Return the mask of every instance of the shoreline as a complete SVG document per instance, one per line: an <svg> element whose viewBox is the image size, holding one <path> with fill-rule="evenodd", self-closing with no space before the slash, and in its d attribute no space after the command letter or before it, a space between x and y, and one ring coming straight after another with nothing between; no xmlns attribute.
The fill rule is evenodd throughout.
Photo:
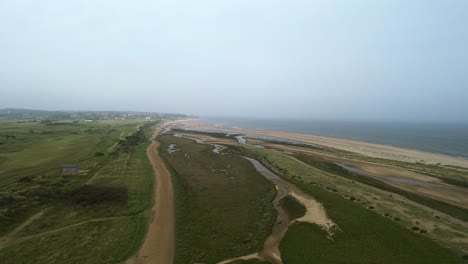
<svg viewBox="0 0 468 264"><path fill-rule="evenodd" d="M371 143L367 142L338 138L285 132L254 129L230 128L225 128L205 123L197 119L181 121L175 128L187 128L208 130L231 133L232 134L249 134L281 138L300 141L304 142L356 153L371 157L387 159L413 163L417 162L435 165L439 163L443 165L456 166L468 168L468 159L461 157L456 157L443 154L423 151L415 149L411 149L382 144Z"/></svg>
<svg viewBox="0 0 468 264"><path fill-rule="evenodd" d="M202 123L211 125L221 129L239 129L267 131L274 131L294 134L313 135L329 138L333 138L395 147L445 155L468 160L468 136L468 123L463 121L457 122L422 122L420 121L408 122L368 120L370 121L349 120L299 119L240 118L232 118L226 117L218 120L205 117L201 117L197 119Z"/></svg>

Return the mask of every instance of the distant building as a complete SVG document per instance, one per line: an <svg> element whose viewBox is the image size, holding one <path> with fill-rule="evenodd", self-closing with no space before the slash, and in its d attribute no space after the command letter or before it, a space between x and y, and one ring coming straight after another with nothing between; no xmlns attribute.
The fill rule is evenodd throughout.
<svg viewBox="0 0 468 264"><path fill-rule="evenodd" d="M78 165L76 164L65 164L61 166L63 176L64 175L74 175L78 174Z"/></svg>
<svg viewBox="0 0 468 264"><path fill-rule="evenodd" d="M148 116L144 118L147 120L150 120L151 118L152 117Z"/></svg>

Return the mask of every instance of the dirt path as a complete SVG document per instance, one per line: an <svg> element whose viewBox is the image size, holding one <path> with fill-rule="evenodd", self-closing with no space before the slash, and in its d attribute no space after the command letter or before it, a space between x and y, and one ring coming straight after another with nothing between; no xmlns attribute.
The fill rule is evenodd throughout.
<svg viewBox="0 0 468 264"><path fill-rule="evenodd" d="M0 239L0 249L1 249L9 244L15 239L17 234L27 226L31 224L33 222L41 217L45 213L47 209L45 209L33 215L26 220L20 225L17 227L11 232Z"/></svg>
<svg viewBox="0 0 468 264"><path fill-rule="evenodd" d="M153 139L152 144L147 149L147 155L152 165L155 174L154 197L154 204L152 210L152 219L150 224L143 244L136 256L128 260L126 264L169 264L173 262L175 245L174 244L174 198L172 182L170 173L167 169L158 152L159 142ZM158 127L154 134L154 138L158 135L168 126L175 122L170 122Z"/></svg>

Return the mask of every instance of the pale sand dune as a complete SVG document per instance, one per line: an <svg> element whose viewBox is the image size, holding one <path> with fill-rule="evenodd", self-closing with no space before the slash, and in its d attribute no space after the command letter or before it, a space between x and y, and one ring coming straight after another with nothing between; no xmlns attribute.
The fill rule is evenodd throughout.
<svg viewBox="0 0 468 264"><path fill-rule="evenodd" d="M318 202L310 197L293 191L291 194L292 196L306 207L306 211L305 215L295 220L301 222L306 222L319 225L328 232L332 232L332 228L337 225L328 217L325 209L322 204Z"/></svg>

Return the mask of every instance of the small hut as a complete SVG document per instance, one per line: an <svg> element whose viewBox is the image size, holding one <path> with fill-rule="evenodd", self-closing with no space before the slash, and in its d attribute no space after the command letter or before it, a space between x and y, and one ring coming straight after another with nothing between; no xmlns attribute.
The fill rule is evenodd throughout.
<svg viewBox="0 0 468 264"><path fill-rule="evenodd" d="M65 164L61 166L62 174L65 175L77 175L78 173L78 165L76 164Z"/></svg>

